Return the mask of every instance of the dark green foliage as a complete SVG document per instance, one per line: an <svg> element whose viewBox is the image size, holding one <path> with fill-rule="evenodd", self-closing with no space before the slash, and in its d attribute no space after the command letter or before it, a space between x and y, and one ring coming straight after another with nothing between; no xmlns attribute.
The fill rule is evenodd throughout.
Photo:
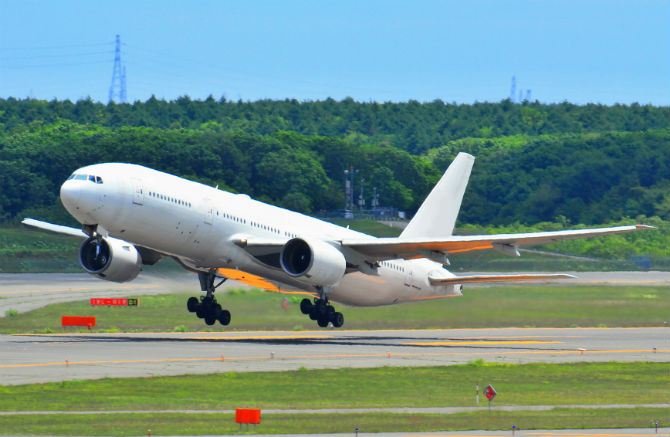
<svg viewBox="0 0 670 437"><path fill-rule="evenodd" d="M169 103L152 97L145 102L137 101L133 104L95 103L89 99L72 102L0 99L0 127L12 131L23 131L26 127L66 120L82 124L96 124L116 128L127 126L147 126L161 129L174 128L225 130L240 130L265 135L281 131L292 131L307 135L318 135L343 138L349 136L357 137L360 141L374 143L386 142L416 155L445 144L451 140L467 137L490 138L520 134L537 135L572 132L577 133L611 131L642 131L667 128L670 115L669 108L638 104L608 106L593 104L581 106L565 102L551 105L536 103L513 104L508 100L497 103L451 104L438 100L428 103L413 101L401 103L356 102L352 99L297 102L287 99L282 101L264 100L249 102L207 99L203 101L194 101L185 96Z"/></svg>
<svg viewBox="0 0 670 437"><path fill-rule="evenodd" d="M468 151L478 156L464 201L460 220L467 223L482 223L505 224L516 222L533 223L544 221L564 221L568 223L601 223L622 217L659 216L667 220L670 209L670 160L668 155L670 139L669 130L640 132L617 132L498 138L493 141L482 139L462 139L431 151L429 155L440 170L444 170L459 151Z"/></svg>
<svg viewBox="0 0 670 437"><path fill-rule="evenodd" d="M360 171L356 185L365 178L364 188L369 197L376 186L382 204L413 213L458 151L466 151L478 157L459 220L463 223L494 224L557 222L564 224L597 224L629 218L658 216L667 221L670 209L669 108L634 105L513 104L509 102L457 105L436 101L429 103L359 103L350 99L309 102L283 101L232 102L210 98L200 102L184 97L171 102L154 99L132 104L101 104L86 100L71 102L0 99L0 219L17 219L29 214L61 222L67 216L58 203L58 187L74 169L91 163L116 161L137 163L227 189L248 194L260 200L308 213L344 208L343 170L352 164Z"/></svg>

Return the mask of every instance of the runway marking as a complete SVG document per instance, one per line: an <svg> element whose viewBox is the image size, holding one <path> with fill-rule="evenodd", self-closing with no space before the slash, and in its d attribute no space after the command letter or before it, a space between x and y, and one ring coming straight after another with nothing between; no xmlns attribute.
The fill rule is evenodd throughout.
<svg viewBox="0 0 670 437"><path fill-rule="evenodd" d="M656 350L619 350L561 351L557 350L535 351L513 351L503 352L499 351L483 352L439 352L397 353L351 354L290 355L235 357L222 356L218 357L153 359L133 360L68 361L44 363L12 364L0 365L0 368L17 368L51 366L92 365L99 364L128 364L151 363L182 362L215 361L267 360L276 359L313 359L336 358L349 358L402 357L466 355L472 356L485 355L512 355L535 354L591 354L614 353L635 353L670 352L670 349Z"/></svg>
<svg viewBox="0 0 670 437"><path fill-rule="evenodd" d="M564 343L560 341L551 341L529 340L522 340L520 341L458 341L436 342L420 342L402 343L402 345L429 346L448 346L471 345L499 345L503 344L507 345L522 344L547 344Z"/></svg>
<svg viewBox="0 0 670 437"><path fill-rule="evenodd" d="M642 434L638 433L588 433L584 432L576 433L572 432L572 433L546 432L542 433L534 432L533 433L529 432L528 435L543 436L558 436L581 437L612 437L635 436L639 436Z"/></svg>
<svg viewBox="0 0 670 437"><path fill-rule="evenodd" d="M536 338L583 338L586 336L580 335L581 336L572 335L574 336L560 335L556 335L552 336L548 335L537 335L535 336L491 336L469 337L464 337L461 339L466 340L491 339L513 339ZM443 339L454 339L452 338L445 338Z"/></svg>
<svg viewBox="0 0 670 437"><path fill-rule="evenodd" d="M34 336L38 337L61 336L84 336L88 337L105 336L120 336L175 335L175 331L169 332L149 332L127 333L82 332L44 333L40 334L30 333L23 333L7 334L13 336ZM350 330L338 330L337 334L351 334L360 333L368 335L377 332L387 333L402 332L425 332L429 333L436 332L471 332L490 331L492 328L454 328L450 329L438 328L433 329L404 329ZM495 328L496 331L526 331L530 330L537 331L559 330L564 331L587 330L599 330L603 331L612 330L634 330L651 329L668 330L668 327L659 327L654 326L650 327L570 327L560 328L550 327L528 328L519 328L515 327L507 328ZM282 331L232 331L226 332L197 331L187 333L187 335L216 334L216 335L227 334L233 335L238 334L252 333L277 332ZM580 338L584 336L562 336L518 336L518 338L532 338L536 337L543 338ZM323 330L308 331L299 331L304 334L313 333L322 334ZM485 336L479 338L508 338L506 337L489 337Z"/></svg>
<svg viewBox="0 0 670 437"><path fill-rule="evenodd" d="M226 341L235 340L245 340L268 339L300 339L323 338L333 338L333 335L320 335L311 334L307 335L268 335L246 336L215 336L193 337L183 337L183 339L204 340L222 340Z"/></svg>
<svg viewBox="0 0 670 437"><path fill-rule="evenodd" d="M632 433L587 433L589 432L573 433L547 432L535 432L533 433L527 432L523 434L528 435L546 437L564 436L565 437L634 437L644 435L651 435L651 433L647 434L642 434L638 432ZM483 435L463 434L461 435L448 433L431 435L427 434L408 434L404 437L485 437L508 436L510 432L502 432L499 434L495 434L491 433Z"/></svg>
<svg viewBox="0 0 670 437"><path fill-rule="evenodd" d="M84 288L69 288L61 289L39 290L26 290L18 291L0 292L0 295L20 294L57 292L85 291L90 291L94 292L101 291L114 291L118 289L147 289L160 288L156 285L147 286L116 286L112 288L92 288L88 287Z"/></svg>

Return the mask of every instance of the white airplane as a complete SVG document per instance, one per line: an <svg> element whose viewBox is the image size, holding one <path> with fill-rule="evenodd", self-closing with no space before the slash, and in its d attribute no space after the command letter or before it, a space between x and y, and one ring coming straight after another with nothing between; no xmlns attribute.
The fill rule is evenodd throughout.
<svg viewBox="0 0 670 437"><path fill-rule="evenodd" d="M358 306L375 306L460 296L463 283L538 280L572 277L564 274L455 275L447 270L449 254L491 249L519 257L519 247L545 244L563 240L620 233L649 228L643 225L530 233L466 236L456 236L452 233L474 161L473 156L460 152L398 238L377 238L304 215L254 200L243 194L234 194L138 165L106 162L77 169L61 186L60 198L67 211L82 224L82 230L29 219L22 221L26 225L85 238L80 247L80 263L87 272L105 280L120 282L130 281L140 273L143 264L153 264L163 257L171 257L186 269L198 274L203 296L188 298L187 308L211 326L218 320L222 325L230 324L231 314L217 303L213 291L228 278L273 291L311 295L301 301L300 310L321 326L341 327L345 318L330 305L331 301Z"/></svg>

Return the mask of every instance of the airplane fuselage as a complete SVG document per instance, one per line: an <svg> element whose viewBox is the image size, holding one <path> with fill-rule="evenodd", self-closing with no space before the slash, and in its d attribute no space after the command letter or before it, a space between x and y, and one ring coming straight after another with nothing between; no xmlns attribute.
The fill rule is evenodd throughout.
<svg viewBox="0 0 670 437"><path fill-rule="evenodd" d="M272 254L252 253L245 249L243 243L247 238L289 241L293 238L314 239L336 242L345 239L375 239L370 236L298 213L257 201L244 194L235 194L137 165L117 163L90 165L77 170L61 187L61 200L68 211L82 224L102 226L109 236L173 257L192 270L232 269L266 278L283 291L301 290L310 293L318 292L314 286L286 273ZM439 263L424 258L412 260L391 260L379 262L369 274L352 268L335 284L327 288L327 295L331 300L350 305L371 306L461 295L460 285L432 285L428 279L430 272L443 269Z"/></svg>

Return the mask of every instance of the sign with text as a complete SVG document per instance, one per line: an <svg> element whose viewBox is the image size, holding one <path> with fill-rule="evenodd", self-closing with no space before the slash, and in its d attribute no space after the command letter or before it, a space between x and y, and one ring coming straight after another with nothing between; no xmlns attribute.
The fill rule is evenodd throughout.
<svg viewBox="0 0 670 437"><path fill-rule="evenodd" d="M90 305L95 306L139 306L139 298L90 298Z"/></svg>

